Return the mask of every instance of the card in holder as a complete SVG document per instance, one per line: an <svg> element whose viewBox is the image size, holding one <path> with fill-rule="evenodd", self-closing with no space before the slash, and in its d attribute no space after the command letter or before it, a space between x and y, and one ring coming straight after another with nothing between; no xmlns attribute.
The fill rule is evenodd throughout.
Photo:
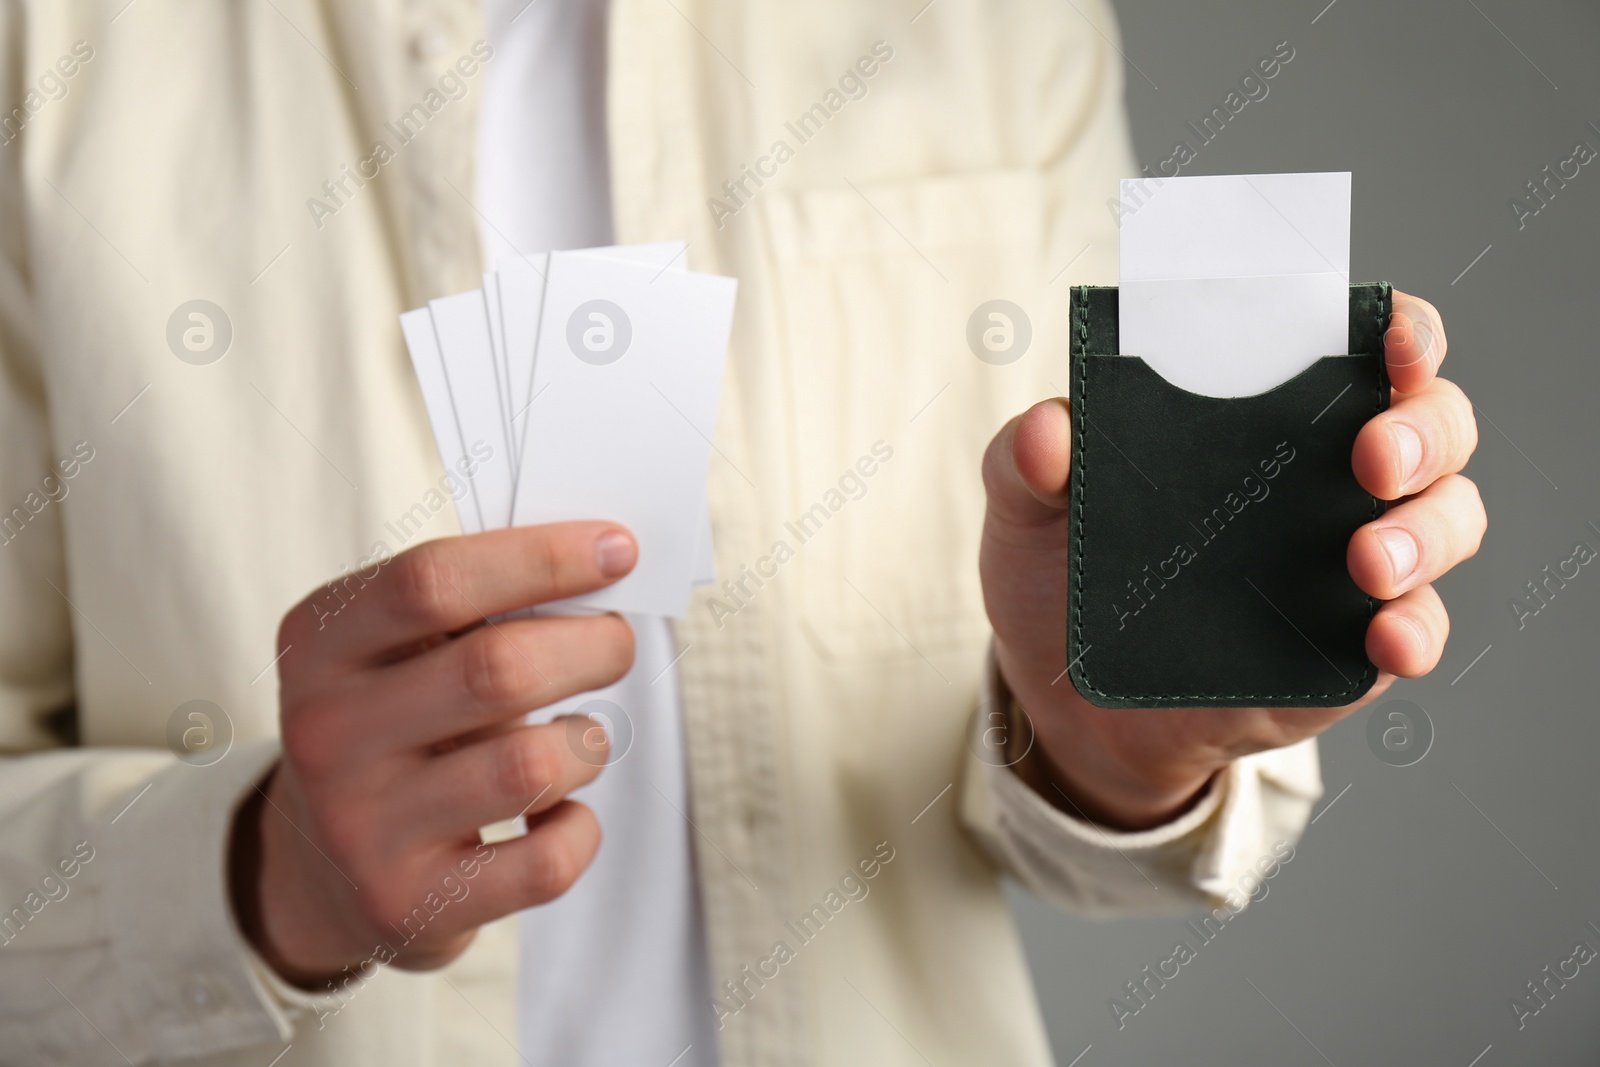
<svg viewBox="0 0 1600 1067"><path fill-rule="evenodd" d="M1384 505L1356 483L1351 466L1352 445L1361 427L1390 402L1382 342L1390 311L1391 288L1382 283L1350 286L1348 352L1324 357L1288 381L1256 396L1222 398L1197 395L1171 384L1138 357L1119 353L1117 288L1077 286L1071 294L1072 516L1067 655L1071 681L1087 700L1106 708L1269 706L1342 706L1370 690L1378 674L1365 655L1365 632L1378 604L1355 585L1346 568L1347 543L1357 528L1381 515Z"/></svg>

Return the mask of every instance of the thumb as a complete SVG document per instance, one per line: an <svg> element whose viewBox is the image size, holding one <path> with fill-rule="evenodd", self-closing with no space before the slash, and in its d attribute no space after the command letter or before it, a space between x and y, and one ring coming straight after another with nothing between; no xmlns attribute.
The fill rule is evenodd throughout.
<svg viewBox="0 0 1600 1067"><path fill-rule="evenodd" d="M1019 526L1047 524L1062 516L1067 506L1071 455L1071 407L1065 398L1057 397L1037 403L1021 415L1011 419L991 441L983 460L983 474L991 515L1000 521Z"/></svg>

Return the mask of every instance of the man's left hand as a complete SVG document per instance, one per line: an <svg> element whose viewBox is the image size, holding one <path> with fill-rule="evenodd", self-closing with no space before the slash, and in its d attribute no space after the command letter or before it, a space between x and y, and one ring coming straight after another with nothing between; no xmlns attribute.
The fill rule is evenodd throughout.
<svg viewBox="0 0 1600 1067"><path fill-rule="evenodd" d="M1055 803L1104 825L1131 830L1158 826L1189 807L1216 773L1236 758L1313 737L1385 691L1397 677L1424 676L1439 662L1449 630L1448 614L1431 583L1477 551L1487 523L1476 485L1459 474L1477 445L1473 407L1458 387L1436 375L1447 349L1441 319L1431 303L1396 292L1384 347L1393 403L1361 428L1352 451L1353 475L1370 494L1394 503L1380 518L1357 529L1348 544L1348 569L1357 586L1383 602L1366 633L1366 653L1381 675L1365 698L1344 708L1238 708L1107 710L1084 701L1065 676L1071 414L1061 397L1041 402L1008 423L991 442L982 465L988 501L979 568L1002 676L1031 721L1037 740L1035 784Z"/></svg>

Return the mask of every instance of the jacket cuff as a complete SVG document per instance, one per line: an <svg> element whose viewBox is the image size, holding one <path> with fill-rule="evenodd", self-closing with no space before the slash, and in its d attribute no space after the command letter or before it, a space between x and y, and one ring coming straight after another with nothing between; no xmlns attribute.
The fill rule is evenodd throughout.
<svg viewBox="0 0 1600 1067"><path fill-rule="evenodd" d="M228 849L233 818L244 797L263 779L280 755L276 740L237 746L225 759L204 768L177 762L156 775L122 809L107 832L106 907L112 957L130 1024L143 1034L148 1052L161 1059L200 1056L247 1045L288 1040L292 1033L288 1001L235 922L228 886Z"/></svg>
<svg viewBox="0 0 1600 1067"><path fill-rule="evenodd" d="M986 680L986 702L972 723L961 805L963 819L993 860L1042 898L1073 911L1090 915L1175 912L1222 904L1240 911L1263 877L1283 859L1282 849L1297 840L1322 789L1314 740L1236 760L1214 779L1198 803L1170 823L1140 832L1113 831L1064 813L1034 791L982 739L991 712L1011 697L1003 689L991 654Z"/></svg>

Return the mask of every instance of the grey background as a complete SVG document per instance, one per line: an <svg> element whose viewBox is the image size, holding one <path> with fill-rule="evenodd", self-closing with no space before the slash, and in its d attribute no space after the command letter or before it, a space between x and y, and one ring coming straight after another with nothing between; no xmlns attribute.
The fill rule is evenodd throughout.
<svg viewBox="0 0 1600 1067"><path fill-rule="evenodd" d="M1367 748L1364 711L1333 728L1322 741L1325 796L1294 860L1271 881L1269 895L1237 918L1119 1032L1108 1000L1143 968L1169 955L1183 918L1092 921L1058 914L1019 890L1011 893L1060 1067L1117 1064L1427 1065L1600 1063L1600 959L1591 964L1519 1032L1508 1000L1583 938L1600 950L1600 867L1593 819L1600 801L1596 663L1600 656L1600 561L1588 567L1520 632L1508 602L1581 539L1600 550L1600 505L1596 253L1600 229L1600 159L1588 165L1520 232L1507 200L1582 140L1600 150L1599 9L1591 3L1495 0L1345 0L1284 3L1147 0L1118 4L1137 157L1153 167L1222 98L1256 60L1287 38L1297 55L1183 173L1349 170L1354 174L1353 280L1387 280L1438 305L1451 339L1445 370L1478 403L1481 446L1467 473L1478 482L1491 516L1480 555L1439 584L1454 628L1442 662L1431 678L1398 684L1388 696L1421 704L1436 727L1432 751L1411 768L1388 767Z"/></svg>

